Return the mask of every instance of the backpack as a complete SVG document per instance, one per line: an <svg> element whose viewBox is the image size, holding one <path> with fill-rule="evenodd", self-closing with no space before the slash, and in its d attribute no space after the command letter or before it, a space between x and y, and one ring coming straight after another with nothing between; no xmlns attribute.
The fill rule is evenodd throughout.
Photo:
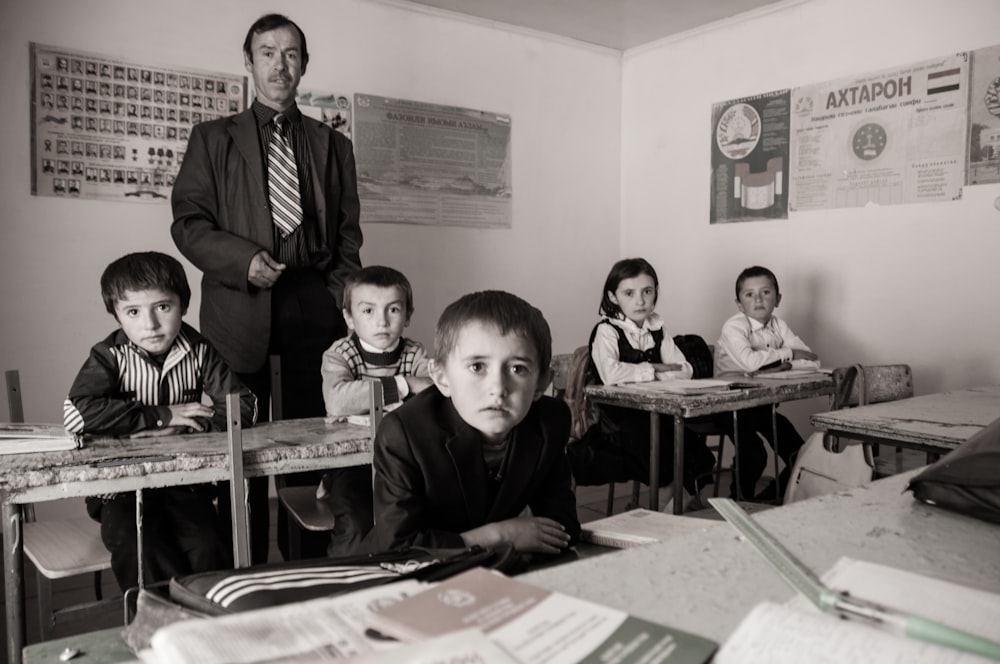
<svg viewBox="0 0 1000 664"><path fill-rule="evenodd" d="M712 378L714 374L714 359L711 349L701 336L693 334L674 335L673 339L674 343L692 366L693 370L692 378L696 379L707 378Z"/></svg>

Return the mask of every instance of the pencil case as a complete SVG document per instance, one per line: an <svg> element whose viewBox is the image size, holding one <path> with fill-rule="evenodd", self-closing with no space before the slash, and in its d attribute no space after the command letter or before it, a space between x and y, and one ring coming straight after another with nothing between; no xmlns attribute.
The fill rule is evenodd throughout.
<svg viewBox="0 0 1000 664"><path fill-rule="evenodd" d="M997 419L967 440L964 444L945 455L911 479L907 487L917 500L993 523L1000 523L1000 419Z"/></svg>

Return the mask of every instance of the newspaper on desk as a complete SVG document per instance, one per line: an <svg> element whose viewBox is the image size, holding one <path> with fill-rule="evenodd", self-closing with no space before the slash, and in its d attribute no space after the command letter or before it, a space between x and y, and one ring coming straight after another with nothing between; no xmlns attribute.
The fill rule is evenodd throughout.
<svg viewBox="0 0 1000 664"><path fill-rule="evenodd" d="M295 660L315 662L339 660L400 647L398 641L385 639L365 627L365 615L382 606L397 602L430 587L428 583L409 579L337 596L201 620L190 620L172 624L157 631L151 641L151 648L139 654L143 661L152 664L253 664Z"/></svg>

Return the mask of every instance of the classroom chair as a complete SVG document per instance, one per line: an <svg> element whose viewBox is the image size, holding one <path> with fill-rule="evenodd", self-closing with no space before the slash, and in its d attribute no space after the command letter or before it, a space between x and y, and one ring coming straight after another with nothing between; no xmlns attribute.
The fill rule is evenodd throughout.
<svg viewBox="0 0 1000 664"><path fill-rule="evenodd" d="M912 371L908 364L866 365L861 364L835 368L832 375L834 383L834 410L870 404L874 404L908 398L914 396ZM902 448L896 447L894 458L888 458L879 455L879 445L871 445L876 477L882 477L902 472L903 454ZM935 460L937 456L928 452L926 460L929 464Z"/></svg>
<svg viewBox="0 0 1000 664"><path fill-rule="evenodd" d="M42 641L51 640L56 622L80 619L96 615L121 601L119 597L103 598L102 572L111 568L111 558L101 539L99 524L88 517L36 520L33 505L24 505L23 548L25 556L36 569L40 637ZM94 600L58 608L53 606L53 580L93 573ZM24 422L19 373L16 369L4 373L11 422Z"/></svg>
<svg viewBox="0 0 1000 664"><path fill-rule="evenodd" d="M335 525L335 515L330 509L328 502L317 498L315 485L292 486L286 485L281 476L276 476L275 481L278 500L287 512L287 530L289 557L294 560L301 558L301 534L303 530L313 532L331 532ZM370 437L373 442L384 412L384 399L381 382L375 379L369 381L369 421ZM272 384L272 420L281 419L281 397L280 358L272 355L271 360Z"/></svg>

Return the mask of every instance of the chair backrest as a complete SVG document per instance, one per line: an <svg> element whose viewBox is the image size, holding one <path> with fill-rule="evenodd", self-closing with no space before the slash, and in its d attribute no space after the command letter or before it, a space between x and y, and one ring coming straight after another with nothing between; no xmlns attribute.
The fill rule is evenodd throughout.
<svg viewBox="0 0 1000 664"><path fill-rule="evenodd" d="M5 373L5 385L7 396L10 422L19 423L24 422L20 383L18 370L7 370Z"/></svg>
<svg viewBox="0 0 1000 664"><path fill-rule="evenodd" d="M572 353L567 353L552 356L551 366L552 376L550 386L546 393L556 398L562 399L565 393L567 384L568 373L573 355Z"/></svg>
<svg viewBox="0 0 1000 664"><path fill-rule="evenodd" d="M835 368L833 372L835 409L857 406L862 402L860 386L864 384L864 403L873 404L913 397L913 380L910 366L905 364L892 364L890 365L856 365ZM858 367L862 367L863 379L858 381Z"/></svg>
<svg viewBox="0 0 1000 664"><path fill-rule="evenodd" d="M590 403L584 390L587 384L593 382L588 373L590 358L589 346L579 346L571 356L566 375L563 399L569 405L571 413L571 423L570 440L579 440L598 419L597 413Z"/></svg>

